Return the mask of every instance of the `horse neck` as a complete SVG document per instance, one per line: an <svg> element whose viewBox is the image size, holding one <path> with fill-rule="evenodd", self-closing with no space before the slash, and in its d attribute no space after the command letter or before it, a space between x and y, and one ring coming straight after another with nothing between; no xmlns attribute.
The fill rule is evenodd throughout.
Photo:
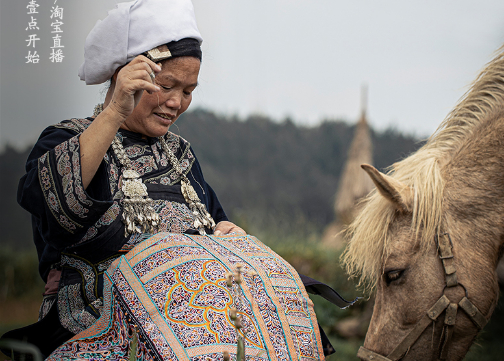
<svg viewBox="0 0 504 361"><path fill-rule="evenodd" d="M496 112L470 134L443 168L443 175L445 179L445 207L455 226L468 235L478 235L477 243L488 243L489 251L497 253L500 247L504 247L504 143L504 110Z"/></svg>

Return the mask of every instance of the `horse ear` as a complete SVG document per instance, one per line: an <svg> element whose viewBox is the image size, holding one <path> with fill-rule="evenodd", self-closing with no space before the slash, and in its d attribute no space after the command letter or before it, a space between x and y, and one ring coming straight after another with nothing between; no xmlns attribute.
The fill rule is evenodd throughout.
<svg viewBox="0 0 504 361"><path fill-rule="evenodd" d="M361 166L370 177L380 193L387 199L393 203L398 210L404 213L411 212L413 202L414 192L412 188L402 183L395 179L380 172L372 166L367 164L362 164Z"/></svg>

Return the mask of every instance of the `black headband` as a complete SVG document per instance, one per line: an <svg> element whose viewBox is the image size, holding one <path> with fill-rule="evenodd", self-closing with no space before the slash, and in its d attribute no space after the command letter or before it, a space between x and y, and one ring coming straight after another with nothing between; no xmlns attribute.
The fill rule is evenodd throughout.
<svg viewBox="0 0 504 361"><path fill-rule="evenodd" d="M199 41L195 39L191 38L185 38L178 41L173 41L168 43L164 45L159 46L147 52L146 55L148 57L152 60L156 62L172 58L186 56L190 56L202 60L202 53Z"/></svg>

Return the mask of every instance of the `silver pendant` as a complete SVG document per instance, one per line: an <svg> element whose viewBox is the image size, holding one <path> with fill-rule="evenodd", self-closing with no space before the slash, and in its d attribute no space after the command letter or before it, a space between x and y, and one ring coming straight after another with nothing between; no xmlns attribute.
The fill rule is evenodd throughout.
<svg viewBox="0 0 504 361"><path fill-rule="evenodd" d="M193 223L194 228L198 230L201 235L206 235L205 226L206 228L215 229L215 223L213 219L206 209L205 205L201 203L199 197L187 178L187 177L181 179L181 190L184 197L195 219Z"/></svg>
<svg viewBox="0 0 504 361"><path fill-rule="evenodd" d="M140 176L136 171L129 169L124 170L121 189L124 195L123 202L123 221L125 224L125 236L135 233L155 233L156 231L159 220L159 216L155 211L153 207L154 202L148 195L147 188L145 184L141 181Z"/></svg>

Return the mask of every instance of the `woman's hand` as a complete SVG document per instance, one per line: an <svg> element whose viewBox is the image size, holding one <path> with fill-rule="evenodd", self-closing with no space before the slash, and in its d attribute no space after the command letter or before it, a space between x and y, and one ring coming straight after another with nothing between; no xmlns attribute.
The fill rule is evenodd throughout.
<svg viewBox="0 0 504 361"><path fill-rule="evenodd" d="M88 187L104 157L112 141L118 130L127 118L133 111L140 99L144 90L152 93L161 90L158 86L154 84L154 79L150 75L161 71L161 67L144 56L140 55L135 58L128 64L122 67L119 71L114 74L111 86L108 91L103 111L96 117L88 128L83 132L79 138L81 161L81 169L82 181L84 189Z"/></svg>
<svg viewBox="0 0 504 361"><path fill-rule="evenodd" d="M161 67L143 55L139 55L126 65L121 68L118 73L114 74L115 79L113 93L110 102L107 106L120 115L123 120L131 114L138 103L144 90L150 93L156 92L160 90L158 86L154 84L154 79L151 75L161 71Z"/></svg>
<svg viewBox="0 0 504 361"><path fill-rule="evenodd" d="M218 236L233 233L235 233L239 235L246 235L246 232L241 228L237 226L233 223L228 221L220 221L216 226L214 231L214 235Z"/></svg>

